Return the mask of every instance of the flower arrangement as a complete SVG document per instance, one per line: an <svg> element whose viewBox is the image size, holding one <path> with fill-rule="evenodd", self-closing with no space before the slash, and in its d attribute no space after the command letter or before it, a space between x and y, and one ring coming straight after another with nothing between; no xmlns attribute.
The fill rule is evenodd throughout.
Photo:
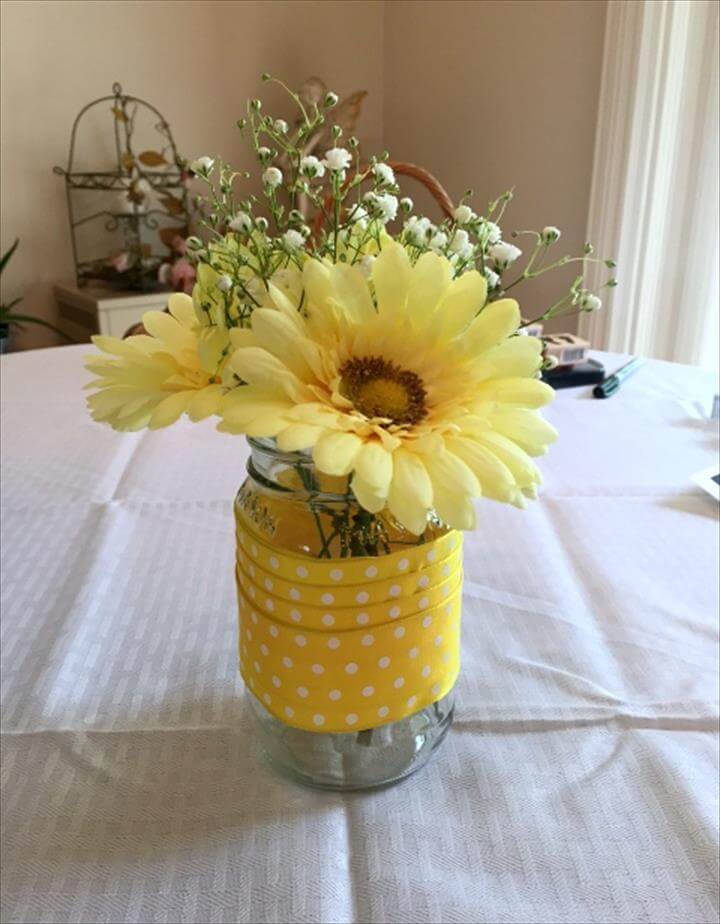
<svg viewBox="0 0 720 924"><path fill-rule="evenodd" d="M459 671L462 553L459 531L475 527L475 499L482 496L520 507L536 496L541 477L535 460L558 435L539 413L554 393L541 379L543 342L527 332L530 324L568 312L597 310L601 299L583 287L582 275L538 318L523 321L514 291L522 282L574 261L590 260L590 246L580 255L550 258L561 234L554 226L515 234L513 240L530 239L530 252L521 271L521 248L505 238L500 223L512 194L506 193L477 215L466 194L451 216L438 223L414 213L412 200L402 195L388 154L363 161L357 140L335 123L323 158L308 152L308 142L331 117L338 98L332 92L311 105L288 89L301 114L296 126L264 114L260 100L253 100L238 127L249 136L260 167L260 193L238 196L237 189L249 177L206 155L190 166L208 188L197 204L208 239L188 238L187 252L198 272L192 295L172 294L168 313L147 312L142 319L147 334L126 339L93 338L102 353L86 361L95 376L89 403L93 417L120 430L166 427L185 415L194 421L216 416L218 430L247 436L252 446L247 479L235 498L240 667L268 754L278 766L315 785L352 789L397 780L425 763L452 722L452 690ZM317 212L313 230L303 217L308 205Z"/></svg>
<svg viewBox="0 0 720 924"><path fill-rule="evenodd" d="M536 318L523 321L517 301L508 294L525 281L567 264L591 260L589 244L580 255L549 258L561 235L556 227L512 233L531 242L529 257L520 271L521 248L505 239L500 223L513 193L502 194L481 216L471 208L469 190L451 217L438 223L414 213L411 198L402 197L386 153L363 164L356 137L343 144L341 127L332 127L333 145L322 158L302 154L304 144L330 116L338 98L331 92L309 109L288 89L302 116L293 134L285 121L264 114L260 100L252 100L238 128L249 136L261 170L262 195L237 196L236 186L249 177L208 156L192 162L191 170L207 184L202 222L210 239L189 238L186 246L198 273L192 296L171 295L168 313L149 312L142 319L148 334L123 341L107 337L93 338L104 355L91 357L86 364L96 376L89 404L93 417L120 430L167 427L185 413L193 422L216 414L220 431L274 439L281 450L309 451L319 472L350 477L350 491L363 509L374 515L385 508L411 533L420 534L432 514L452 528L471 529L475 524L473 499L482 495L519 506L535 496L540 476L532 457L542 455L557 434L537 411L552 398L552 390L537 377L542 364L542 344L536 337L520 336L527 325L573 311L598 310L601 299L583 287L580 274L564 294ZM301 195L323 215L323 229L315 235L293 203ZM402 229L391 234L386 226L400 217ZM277 167L280 156L289 169Z"/></svg>

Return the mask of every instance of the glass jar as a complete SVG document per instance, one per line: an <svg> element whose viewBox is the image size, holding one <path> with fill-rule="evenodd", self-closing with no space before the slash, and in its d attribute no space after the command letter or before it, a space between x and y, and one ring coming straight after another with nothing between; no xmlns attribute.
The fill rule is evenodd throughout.
<svg viewBox="0 0 720 924"><path fill-rule="evenodd" d="M249 438L251 453L247 465L248 476L237 494L234 507L238 537L250 535L257 537L258 544L310 561L363 559L366 563L421 546L432 549L432 543L450 534L440 523L430 521L424 535L417 537L404 530L386 511L373 515L359 507L351 493L348 477L333 477L317 472L308 453L279 451L272 440ZM280 772L303 783L320 788L347 790L375 787L397 781L423 766L445 737L453 718L453 689L444 689L438 699L401 719L358 730L338 731L308 730L284 721L261 703L251 675L248 694L261 746L272 765ZM365 573L378 572L372 563ZM263 583L272 588L273 582L267 577ZM238 545L239 562L244 553ZM250 623L244 631L251 637ZM269 630L277 636L275 625ZM277 565L276 556L269 559ZM279 677L272 680L279 686Z"/></svg>

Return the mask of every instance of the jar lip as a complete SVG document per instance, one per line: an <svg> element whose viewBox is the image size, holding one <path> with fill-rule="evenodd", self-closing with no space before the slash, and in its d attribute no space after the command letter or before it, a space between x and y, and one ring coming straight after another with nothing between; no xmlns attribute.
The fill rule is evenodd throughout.
<svg viewBox="0 0 720 924"><path fill-rule="evenodd" d="M275 461L293 468L314 468L314 463L311 452L307 450L295 451L283 451L278 448L274 438L248 437L246 437L251 449L251 454L247 463L247 471L253 479L265 484L267 488L289 494L313 496L316 502L332 504L348 502L348 494L331 492L324 490L302 490L298 488L288 488L284 486L270 481L259 471L253 461L253 452L256 451L271 455Z"/></svg>
<svg viewBox="0 0 720 924"><path fill-rule="evenodd" d="M284 451L279 449L274 438L262 437L254 437L248 436L246 439L252 450L270 453L276 458L294 465L301 464L314 464L311 453L307 450L289 451Z"/></svg>

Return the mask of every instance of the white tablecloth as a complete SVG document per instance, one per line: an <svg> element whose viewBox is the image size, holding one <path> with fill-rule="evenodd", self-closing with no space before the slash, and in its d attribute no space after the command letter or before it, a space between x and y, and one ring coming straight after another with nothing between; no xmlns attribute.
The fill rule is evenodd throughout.
<svg viewBox="0 0 720 924"><path fill-rule="evenodd" d="M718 504L689 480L717 457L717 427L707 419L715 382L691 368L650 362L609 401L593 400L586 389L561 392L549 413L562 438L541 463L546 481L541 500L524 512L481 501L479 529L467 538L463 668L455 727L429 767L399 786L368 794L325 794L290 785L265 768L249 745L250 722L236 666L231 499L244 474L244 441L215 432L211 423L122 436L90 421L84 410L82 346L7 355L2 360L3 546L3 921L19 922L711 922L717 919L717 566Z"/></svg>

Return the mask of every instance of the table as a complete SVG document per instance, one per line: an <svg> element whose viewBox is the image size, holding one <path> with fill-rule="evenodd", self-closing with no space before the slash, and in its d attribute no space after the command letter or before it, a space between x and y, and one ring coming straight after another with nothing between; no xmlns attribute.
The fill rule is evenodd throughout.
<svg viewBox="0 0 720 924"><path fill-rule="evenodd" d="M120 337L133 325L141 322L143 314L149 310L165 310L171 293L167 291L143 293L128 291L121 291L102 285L79 287L73 283L59 283L54 286L54 293L58 308L58 325L68 336L79 342L89 341L92 334L97 333Z"/></svg>
<svg viewBox="0 0 720 924"><path fill-rule="evenodd" d="M4 922L709 922L717 919L718 608L717 603L718 504L691 482L691 475L717 458L717 425L706 418L716 385L710 376L688 367L651 361L606 402L591 399L588 388L562 392L548 412L562 438L541 463L546 481L541 499L524 512L483 501L478 530L467 538L463 669L455 725L443 748L425 770L396 787L368 794L325 794L291 785L268 771L251 749L249 717L236 667L231 499L244 474L245 442L202 424L123 436L90 421L83 407L81 359L89 347L64 347L3 357L3 482Z"/></svg>

